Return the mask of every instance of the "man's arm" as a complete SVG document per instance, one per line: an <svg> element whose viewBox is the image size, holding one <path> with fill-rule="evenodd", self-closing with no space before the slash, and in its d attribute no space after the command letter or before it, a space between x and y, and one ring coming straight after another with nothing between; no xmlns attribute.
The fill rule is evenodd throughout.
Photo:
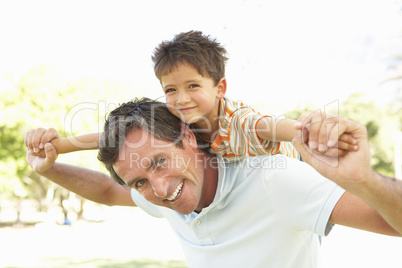
<svg viewBox="0 0 402 268"><path fill-rule="evenodd" d="M300 117L295 126L300 131L293 141L297 149L304 159L308 163L324 176L336 183L347 191L337 204L331 216L330 222L357 228L392 235L402 235L402 181L385 177L375 172L370 166L370 154L366 127L349 120L334 116L328 121L321 115L306 113ZM339 137L342 133L347 133L357 140L359 149L355 151L351 151L341 156L331 156L322 154L309 147L309 140L318 140L329 147L333 147L336 142L335 137ZM324 130L326 135L321 135ZM325 126L330 122L331 126Z"/></svg>
<svg viewBox="0 0 402 268"><path fill-rule="evenodd" d="M56 163L57 153L54 147L49 141L60 137L55 129L44 130L46 129L36 129L27 133L25 137L25 144L27 148L27 161L34 171L50 180L71 191L89 200L99 203L109 205L136 206L131 198L130 190L116 183L108 176L100 172L76 166L66 165L67 164ZM33 151L37 152L42 149L45 150L46 158L34 155Z"/></svg>

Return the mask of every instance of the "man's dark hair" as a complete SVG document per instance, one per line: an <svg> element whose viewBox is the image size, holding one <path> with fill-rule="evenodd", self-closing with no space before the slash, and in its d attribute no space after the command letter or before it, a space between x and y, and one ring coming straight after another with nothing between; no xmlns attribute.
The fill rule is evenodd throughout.
<svg viewBox="0 0 402 268"><path fill-rule="evenodd" d="M225 75L225 64L228 59L226 49L214 39L209 36L205 36L201 31L191 31L178 34L170 41L164 41L155 48L153 54L152 58L154 65L154 73L160 81L162 76L169 74L179 63L189 64L196 69L202 76L206 76L212 78L216 85Z"/></svg>
<svg viewBox="0 0 402 268"><path fill-rule="evenodd" d="M124 103L110 113L107 118L104 127L104 131L101 136L99 147L98 158L105 166L110 173L113 179L121 185L125 185L124 181L120 178L114 170L113 166L116 160L128 134L133 131L139 129L145 130L158 139L173 142L178 148L183 148L182 139L182 121L169 112L165 103L145 98L140 98Z"/></svg>

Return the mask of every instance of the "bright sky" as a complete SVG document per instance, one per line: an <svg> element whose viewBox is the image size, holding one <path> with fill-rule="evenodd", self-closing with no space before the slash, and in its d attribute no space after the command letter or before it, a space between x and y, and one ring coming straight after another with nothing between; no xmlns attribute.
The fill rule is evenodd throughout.
<svg viewBox="0 0 402 268"><path fill-rule="evenodd" d="M138 87L146 89L150 98L162 95L159 83L154 76L150 57L154 47L163 40L171 39L177 33L190 30L200 30L215 37L225 45L231 56L227 68L228 91L226 96L252 104L264 102L279 108L290 109L294 104L311 102L320 105L344 99L353 91L377 92L379 81L385 78L388 60L396 53L397 44L401 47L401 36L402 22L401 3L394 0L357 0L255 1L225 0L189 1L165 0L135 1L128 0L116 1L43 1L12 1L0 0L0 76L12 73L15 79L33 67L46 63L79 77L109 78L119 81L127 81ZM292 99L288 104L286 98Z"/></svg>

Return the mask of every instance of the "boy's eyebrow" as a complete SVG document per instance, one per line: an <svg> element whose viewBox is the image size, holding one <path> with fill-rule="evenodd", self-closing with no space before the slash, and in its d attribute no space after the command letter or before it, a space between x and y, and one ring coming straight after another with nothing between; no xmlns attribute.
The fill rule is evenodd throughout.
<svg viewBox="0 0 402 268"><path fill-rule="evenodd" d="M184 83L188 84L189 83L200 83L201 80L199 79L191 79L184 82ZM174 84L166 84L168 85L163 85L163 89L171 87L174 87Z"/></svg>

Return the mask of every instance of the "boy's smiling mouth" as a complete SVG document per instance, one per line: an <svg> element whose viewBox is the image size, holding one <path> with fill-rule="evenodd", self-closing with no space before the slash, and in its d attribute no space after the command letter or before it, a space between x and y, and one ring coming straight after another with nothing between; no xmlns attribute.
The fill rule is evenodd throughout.
<svg viewBox="0 0 402 268"><path fill-rule="evenodd" d="M184 112L182 113L187 112L188 112L196 108L196 106L192 106L194 107L180 108L179 107L180 112Z"/></svg>

